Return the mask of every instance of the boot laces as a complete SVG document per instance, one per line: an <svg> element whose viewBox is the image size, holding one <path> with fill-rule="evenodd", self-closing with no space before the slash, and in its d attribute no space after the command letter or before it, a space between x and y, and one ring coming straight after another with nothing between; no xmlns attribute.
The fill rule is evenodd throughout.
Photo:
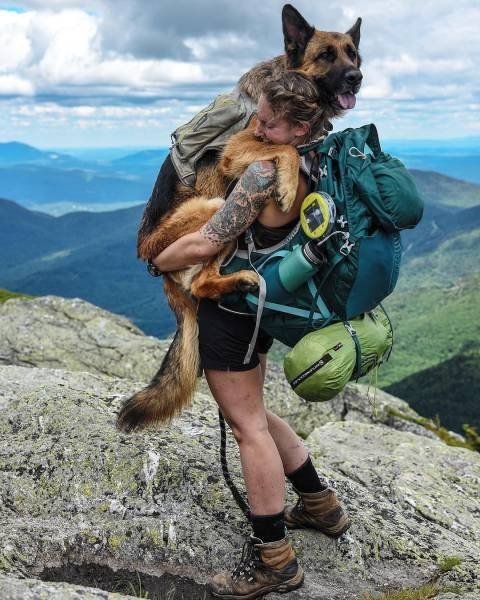
<svg viewBox="0 0 480 600"><path fill-rule="evenodd" d="M247 540L243 546L241 559L239 563L232 572L232 580L235 581L240 578L244 578L250 582L254 580L253 574L260 561L257 550L251 540Z"/></svg>
<svg viewBox="0 0 480 600"><path fill-rule="evenodd" d="M304 503L303 499L300 495L297 500L296 504L294 508L294 511L298 513L302 513L307 512Z"/></svg>

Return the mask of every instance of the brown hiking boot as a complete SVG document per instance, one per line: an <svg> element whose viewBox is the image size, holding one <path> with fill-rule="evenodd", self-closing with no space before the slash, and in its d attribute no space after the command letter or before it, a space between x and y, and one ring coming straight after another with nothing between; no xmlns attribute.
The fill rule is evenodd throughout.
<svg viewBox="0 0 480 600"><path fill-rule="evenodd" d="M212 595L219 598L234 600L240 599L245 600L263 596L271 592L284 593L300 587L303 582L304 576L303 570L298 564L293 550L287 538L274 542L264 543L258 538L252 536L244 544L240 563L236 566L232 573L224 572L215 575L210 582L209 589Z"/></svg>
<svg viewBox="0 0 480 600"><path fill-rule="evenodd" d="M294 488L295 492L299 494L299 498L295 506L286 506L284 517L286 527L290 529L301 528L314 528L331 537L336 538L340 537L350 526L350 521L339 502L334 490L330 488L314 493L304 493L300 492Z"/></svg>

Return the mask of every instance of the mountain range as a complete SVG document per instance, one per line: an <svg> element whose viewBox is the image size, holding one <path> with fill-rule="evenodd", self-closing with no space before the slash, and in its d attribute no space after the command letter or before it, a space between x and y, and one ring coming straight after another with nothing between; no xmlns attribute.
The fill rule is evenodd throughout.
<svg viewBox="0 0 480 600"><path fill-rule="evenodd" d="M81 297L97 305L128 316L147 333L163 338L175 328L162 291L161 280L152 278L146 273L145 266L136 259L136 229L142 213L142 206L101 213L84 212L72 213L57 217L26 209L11 201L0 200L0 236L4 241L0 271L1 286L35 295L53 294L68 297Z"/></svg>
<svg viewBox="0 0 480 600"><path fill-rule="evenodd" d="M39 150L31 146L15 142L0 144L0 197L8 198L28 208L40 210L57 215L76 210L106 210L123 206L131 206L145 201L149 196L159 168L169 149L146 150L110 160L85 160L63 153Z"/></svg>
<svg viewBox="0 0 480 600"><path fill-rule="evenodd" d="M17 142L0 143L0 197L7 198L31 209L58 215L80 210L101 211L122 208L144 202L148 197L153 186L159 169L168 151L168 147L137 150L131 148L119 149L79 149L43 150ZM424 171L420 182L421 190L427 198L431 191L442 197L446 204L454 205L461 187L462 206L473 206L478 203L477 187L471 183L480 183L480 140L475 137L457 140L438 141L432 140L388 141L384 143L385 150L401 158L410 169Z"/></svg>

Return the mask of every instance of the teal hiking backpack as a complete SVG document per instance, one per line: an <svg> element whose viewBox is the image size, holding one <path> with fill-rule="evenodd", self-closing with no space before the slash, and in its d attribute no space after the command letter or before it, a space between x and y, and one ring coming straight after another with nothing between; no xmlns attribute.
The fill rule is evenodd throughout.
<svg viewBox="0 0 480 600"><path fill-rule="evenodd" d="M423 215L423 202L409 173L401 161L382 152L375 124L371 124L356 128L351 128L330 135L322 141L299 149L300 153L315 151L310 180L316 181L316 190L329 195L334 202L336 215L330 232L321 243L326 261L293 292L287 293L279 275L279 262L296 253L309 240L299 223L285 239L271 248L255 249L251 230L245 233L246 250L238 249L222 267L221 272L226 274L247 268L256 270L260 276L260 286L257 294L230 294L219 301L220 306L230 311L257 315L256 333L260 327L278 340L292 347L304 336L331 323L348 320L372 310L393 291L398 279L402 250L400 231L417 225ZM244 361L248 362L255 343L256 334Z"/></svg>

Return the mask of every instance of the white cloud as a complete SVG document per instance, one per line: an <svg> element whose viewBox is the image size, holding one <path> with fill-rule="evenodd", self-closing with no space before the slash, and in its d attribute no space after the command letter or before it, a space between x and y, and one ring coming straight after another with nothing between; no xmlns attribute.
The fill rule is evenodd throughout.
<svg viewBox="0 0 480 600"><path fill-rule="evenodd" d="M10 96L18 97L11 117L17 123L30 123L34 128L36 119L68 123L95 132L96 127L131 126L136 118L139 128L158 127L164 136L163 143L168 143L168 132L203 106L217 93L229 88L251 64L282 52L280 13L284 0L274 0L260 5L257 0L204 0L194 3L183 0L163 0L159 3L142 3L138 0L92 0L85 5L78 0L27 0L19 4L29 10L22 13L0 10L0 102L11 110ZM444 131L451 134L452 127L465 133L478 129L478 101L480 90L476 64L480 61L480 47L477 43L480 4L475 0L422 0L349 0L348 6L322 5L313 0L296 0L295 5L308 21L322 29L346 31L359 15L363 17L361 48L363 59L364 84L355 110L348 114L346 122L369 115L402 124L402 130L427 135L429 126L440 127L448 110L449 122ZM5 124L0 135L9 135Z"/></svg>
<svg viewBox="0 0 480 600"><path fill-rule="evenodd" d="M30 96L34 95L35 91L33 84L29 81L20 77L13 75L0 75L0 95L11 95Z"/></svg>
<svg viewBox="0 0 480 600"><path fill-rule="evenodd" d="M0 73L5 73L12 72L26 63L31 53L31 43L27 35L27 29L31 18L27 15L20 15L6 11L0 11L0 38L2 42L0 46Z"/></svg>
<svg viewBox="0 0 480 600"><path fill-rule="evenodd" d="M9 94L30 95L34 89L43 94L57 92L64 86L103 87L103 95L121 95L127 90L141 95L155 92L173 84L186 84L193 85L218 79L218 74L213 76L202 64L168 59L150 60L140 59L130 56L117 56L113 53L101 50L100 18L78 9L67 9L56 12L48 11L35 11L19 14L0 10L0 34L7 43L0 52L0 73L4 73L4 84L0 88L0 93Z"/></svg>
<svg viewBox="0 0 480 600"><path fill-rule="evenodd" d="M13 116L20 115L24 117L46 117L59 118L59 117L71 119L88 117L105 118L121 121L127 119L135 120L141 118L158 118L170 112L172 108L171 106L149 106L145 107L139 106L77 106L69 107L51 102L44 104L25 104L11 107L10 111Z"/></svg>
<svg viewBox="0 0 480 600"><path fill-rule="evenodd" d="M227 32L216 35L210 35L195 37L188 37L184 39L185 46L191 50L193 57L197 60L218 59L219 54L224 58L226 55L233 56L237 55L246 49L250 49L258 47L259 43L251 39L246 34L240 35L231 32Z"/></svg>
<svg viewBox="0 0 480 600"><path fill-rule="evenodd" d="M38 75L46 82L53 84L69 83L73 75L84 70L93 64L97 63L100 57L96 37L98 29L98 19L79 10L65 10L58 13L38 13L33 20L33 35L47 36L48 44L40 59L36 68Z"/></svg>

